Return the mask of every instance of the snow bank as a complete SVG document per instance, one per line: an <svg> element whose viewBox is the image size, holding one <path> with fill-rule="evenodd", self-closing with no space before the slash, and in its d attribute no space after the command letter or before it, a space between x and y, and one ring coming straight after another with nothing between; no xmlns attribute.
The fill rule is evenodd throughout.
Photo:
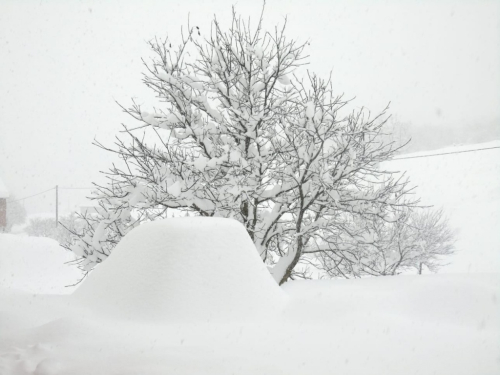
<svg viewBox="0 0 500 375"><path fill-rule="evenodd" d="M438 208L442 207L449 218L451 226L459 231L456 245L457 253L448 259L451 264L442 268L441 272L461 273L466 272L499 272L500 266L500 148L481 151L457 153L428 157L390 161L382 164L382 168L389 170L406 172L412 186L417 186L416 193L422 200L422 205L432 205ZM434 151L404 155L399 157L411 157L432 154L455 152L500 146L500 140L473 145L450 147Z"/></svg>
<svg viewBox="0 0 500 375"><path fill-rule="evenodd" d="M403 276L350 280L295 281L284 284L283 290L290 297L281 312L255 321L225 322L175 321L170 324L157 324L134 320L81 319L74 310L68 310L61 300L26 300L24 305L0 299L0 306L8 306L7 314L17 315L29 306L47 315L52 305L60 311L52 319L33 323L30 328L11 319L10 328L0 336L0 374L5 375L36 374L35 369L51 365L45 374L53 375L120 374L177 375L181 374L296 375L306 374L379 375L418 374L463 375L477 374L491 375L500 373L500 324L499 275L463 274L446 275ZM56 296L63 300L69 296ZM109 292L109 299L116 298Z"/></svg>
<svg viewBox="0 0 500 375"><path fill-rule="evenodd" d="M82 276L81 272L75 267L64 263L75 259L73 254L63 249L55 240L44 238L27 237L10 234L0 234L0 288L22 291L39 294L70 294L74 288L66 288L67 285L75 284Z"/></svg>
<svg viewBox="0 0 500 375"><path fill-rule="evenodd" d="M283 298L281 291L271 277L256 251L254 245L243 226L235 220L216 218L190 217L170 219L143 224L126 235L114 250L111 256L94 270L75 293L75 298L95 311L110 313L115 317L132 317L136 319L158 319L177 320L182 319L221 320L242 318L263 313L279 306Z"/></svg>

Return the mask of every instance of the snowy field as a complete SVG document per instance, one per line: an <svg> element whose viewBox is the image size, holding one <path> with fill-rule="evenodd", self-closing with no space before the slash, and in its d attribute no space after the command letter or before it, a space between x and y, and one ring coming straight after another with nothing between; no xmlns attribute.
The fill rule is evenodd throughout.
<svg viewBox="0 0 500 375"><path fill-rule="evenodd" d="M242 226L233 221L223 219L183 218L142 225L127 235L107 261L100 266L77 288L64 286L75 283L81 274L63 263L73 258L52 240L0 233L0 375L52 375L261 374L454 374L500 374L500 237L499 233L500 183L500 149L391 161L385 167L407 172L424 204L442 206L459 232L456 255L449 266L436 275L404 276L350 280L292 281L279 288L265 268ZM466 149L500 146L500 142L462 147ZM435 152L459 151L460 146Z"/></svg>

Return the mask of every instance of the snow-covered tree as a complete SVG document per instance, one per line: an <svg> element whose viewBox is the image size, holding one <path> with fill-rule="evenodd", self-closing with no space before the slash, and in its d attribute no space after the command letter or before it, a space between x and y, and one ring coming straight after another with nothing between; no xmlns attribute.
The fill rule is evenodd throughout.
<svg viewBox="0 0 500 375"><path fill-rule="evenodd" d="M382 140L381 130L386 118L385 111L375 116L364 110L350 111L346 100L334 93L331 81L299 68L305 64L305 43L301 44L285 37L285 26L269 32L263 30L261 17L254 31L233 12L232 23L226 32L215 18L210 34L201 34L199 27L189 27L177 48L168 38L149 42L155 56L145 64L144 84L156 93L158 100L155 106L145 106L133 101L131 107L122 107L137 123L124 129L130 140L117 139L116 148L97 145L118 155L123 165L114 165L107 174L110 183L98 187L93 197L100 206L95 215L86 215L86 226L68 247L81 257L81 266L87 271L106 259L116 244L130 229L144 221L165 217L168 208L185 211L195 215L235 218L245 226L263 260L279 284L295 276L297 263L313 254L339 251L339 238L370 238L368 227L356 225L355 218L393 220L407 207L417 203L408 198L407 182L401 178L394 178L391 172L379 169L380 162L390 159L397 150ZM347 253L354 248L346 245L341 250Z"/></svg>
<svg viewBox="0 0 500 375"><path fill-rule="evenodd" d="M26 210L23 205L20 201L15 199L15 197L11 197L11 198L7 203L7 207L6 214L7 222L6 231L9 233L14 225L20 225L25 223L27 216Z"/></svg>
<svg viewBox="0 0 500 375"><path fill-rule="evenodd" d="M352 277L396 275L407 271L416 270L418 274L422 274L424 267L432 272L436 272L445 264L445 258L453 254L455 250L456 233L452 230L442 210L434 210L427 208L407 209L394 221L386 221L379 218L364 221L363 225L367 226L371 234L370 241L364 241L364 238L346 238L353 249L347 258L344 253L338 252L321 253L319 257L323 268L331 277ZM342 258L345 262L339 262Z"/></svg>

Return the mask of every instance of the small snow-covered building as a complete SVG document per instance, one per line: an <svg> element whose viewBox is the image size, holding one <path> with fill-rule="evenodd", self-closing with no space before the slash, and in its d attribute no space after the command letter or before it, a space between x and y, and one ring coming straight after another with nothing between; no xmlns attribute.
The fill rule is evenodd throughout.
<svg viewBox="0 0 500 375"><path fill-rule="evenodd" d="M7 198L9 197L9 193L5 185L2 180L2 176L0 174L0 231L4 231L6 226L7 226Z"/></svg>

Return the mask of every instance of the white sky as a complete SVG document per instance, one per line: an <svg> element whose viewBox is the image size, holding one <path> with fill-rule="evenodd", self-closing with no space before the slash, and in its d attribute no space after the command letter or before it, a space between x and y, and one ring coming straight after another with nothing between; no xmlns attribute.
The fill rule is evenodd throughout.
<svg viewBox="0 0 500 375"><path fill-rule="evenodd" d="M91 144L94 137L109 144L125 119L115 101L128 105L132 96L147 104L152 95L141 85L142 57L151 56L145 42L155 36L169 35L176 40L189 12L192 25L200 26L202 33L207 31L214 12L224 25L230 19L232 3L239 13L257 18L262 4L258 1L95 1L27 1L1 0L0 5L0 170L6 183L17 197L29 195L58 184L64 186L88 186L99 177L98 171L109 168L112 157ZM391 102L390 112L401 122L409 124L418 147L426 148L422 140L432 141L433 134L447 134L454 131L466 141L479 132L496 139L491 129L499 129L500 109L500 2L444 1L336 1L268 0L264 26L271 28L288 16L288 37L302 41L311 40L309 69L324 75L333 72L333 80L339 92L355 98L354 106L365 106L376 112ZM48 211L47 203L26 202L34 210Z"/></svg>

